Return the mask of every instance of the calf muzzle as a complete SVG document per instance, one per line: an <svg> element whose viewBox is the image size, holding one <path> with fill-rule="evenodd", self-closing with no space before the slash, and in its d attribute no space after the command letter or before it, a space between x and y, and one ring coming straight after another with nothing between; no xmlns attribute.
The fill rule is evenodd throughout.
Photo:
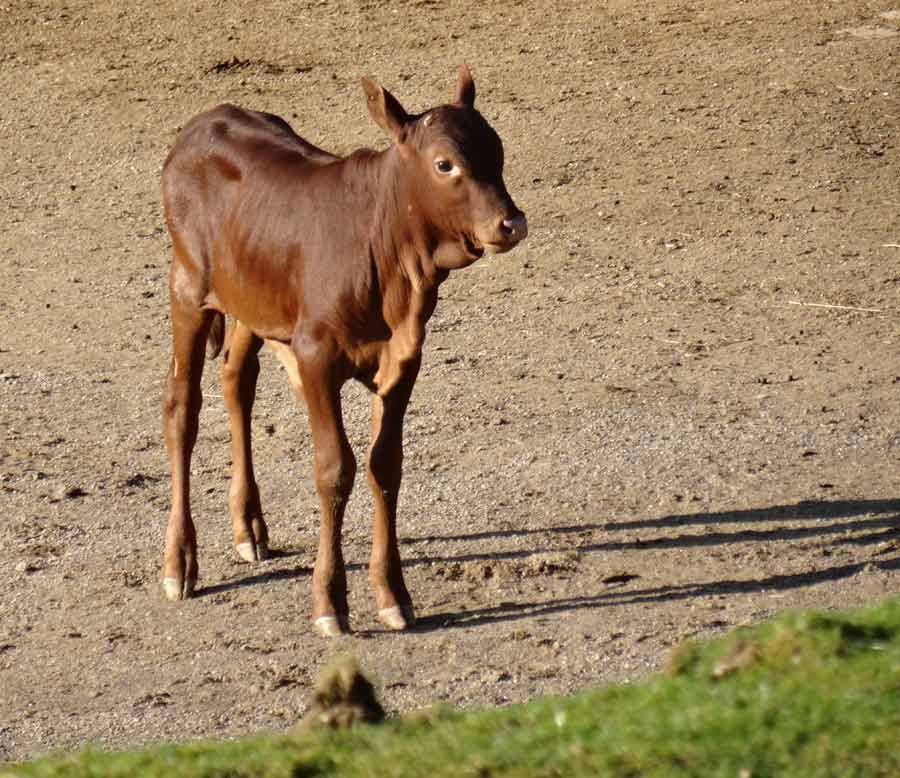
<svg viewBox="0 0 900 778"><path fill-rule="evenodd" d="M505 236L507 240L515 244L521 241L527 236L528 232L527 220L523 212L518 211L514 216L503 219L500 225L500 232Z"/></svg>
<svg viewBox="0 0 900 778"><path fill-rule="evenodd" d="M510 215L506 215L495 224L491 238L482 241L487 249L493 253L502 253L510 250L520 243L528 234L527 219L522 211L516 210Z"/></svg>

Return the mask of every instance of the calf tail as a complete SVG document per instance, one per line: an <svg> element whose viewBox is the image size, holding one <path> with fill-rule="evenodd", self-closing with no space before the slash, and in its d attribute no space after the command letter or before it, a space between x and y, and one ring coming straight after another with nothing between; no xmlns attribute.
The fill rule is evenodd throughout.
<svg viewBox="0 0 900 778"><path fill-rule="evenodd" d="M207 357L214 360L220 353L222 349L225 337L225 315L219 312L215 312L212 321L207 339Z"/></svg>

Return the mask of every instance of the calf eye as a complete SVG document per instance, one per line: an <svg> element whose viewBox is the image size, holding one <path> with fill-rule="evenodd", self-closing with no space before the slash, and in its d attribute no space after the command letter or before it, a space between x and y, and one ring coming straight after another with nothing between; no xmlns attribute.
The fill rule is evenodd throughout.
<svg viewBox="0 0 900 778"><path fill-rule="evenodd" d="M447 174L451 173L454 169L453 163L446 159L438 159L435 163L435 167L438 172L442 174Z"/></svg>

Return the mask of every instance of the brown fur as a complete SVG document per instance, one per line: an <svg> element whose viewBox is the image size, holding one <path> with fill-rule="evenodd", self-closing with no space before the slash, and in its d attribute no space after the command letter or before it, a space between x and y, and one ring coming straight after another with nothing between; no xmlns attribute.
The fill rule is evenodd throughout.
<svg viewBox="0 0 900 778"><path fill-rule="evenodd" d="M370 114L394 142L383 153L362 149L342 159L306 142L278 117L223 105L195 118L180 133L166 161L162 179L163 200L174 253L170 279L173 354L163 405L164 431L171 464L173 497L166 539L164 584L170 598L190 596L197 579L196 541L189 500L190 455L196 439L205 341L213 352L222 341L224 314L236 320L226 338L221 382L231 424L233 472L230 501L235 546L246 560L264 559L269 545L250 454L250 418L259 366L257 353L267 339L287 366L293 388L307 403L315 453L315 479L321 502L321 536L313 577L313 616L349 628L345 576L340 546L341 523L357 469L341 419L340 388L351 377L374 392L372 438L366 469L376 506L370 576L381 618L395 629L412 621L412 602L403 580L396 534L396 504L402 469L402 421L419 368L426 324L437 302L438 287L450 271L473 263L487 250L501 252L513 248L527 233L526 221L509 196L502 180L503 150L499 137L473 106L476 89L466 66L460 68L454 103L410 116L392 95L369 79L363 81Z"/></svg>

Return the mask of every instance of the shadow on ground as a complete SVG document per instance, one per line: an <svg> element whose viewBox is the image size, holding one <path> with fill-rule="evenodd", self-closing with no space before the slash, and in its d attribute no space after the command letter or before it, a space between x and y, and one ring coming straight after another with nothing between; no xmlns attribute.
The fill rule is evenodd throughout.
<svg viewBox="0 0 900 778"><path fill-rule="evenodd" d="M805 501L795 504L737 511L676 515L630 522L609 522L444 536L433 536L405 539L404 546L427 542L456 541L466 542L499 538L632 531L646 529L672 529L716 524L791 521L814 522L800 527L780 526L757 530L722 531L574 544L571 550L584 553L630 550L704 547L724 544L830 538L832 544L870 545L900 538L900 500L860 500L856 501ZM452 626L471 626L580 608L598 607L610 603L654 602L715 594L730 594L794 588L852 576L869 564L884 569L895 569L900 563L899 558L835 567L820 571L774 576L766 579L682 585L624 592L618 591L541 603L506 604L481 610L436 614L419 620L418 629ZM247 587L311 576L312 568L300 566L294 568L263 571L198 590L197 596L208 596ZM523 559L546 551L545 547L485 553L419 557L405 560L405 567L426 565ZM293 557L294 552L273 552L273 558ZM347 564L349 571L363 571L365 564Z"/></svg>
<svg viewBox="0 0 900 778"><path fill-rule="evenodd" d="M622 591L621 585L613 591L588 596L527 603L506 603L488 608L433 614L418 620L416 630L425 631L450 628L479 626L576 610L599 608L604 606L649 603L660 603L716 595L728 595L790 590L854 576L869 567L880 570L900 570L900 555L889 559L831 567L823 570L795 574L777 575L755 580L728 580Z"/></svg>

